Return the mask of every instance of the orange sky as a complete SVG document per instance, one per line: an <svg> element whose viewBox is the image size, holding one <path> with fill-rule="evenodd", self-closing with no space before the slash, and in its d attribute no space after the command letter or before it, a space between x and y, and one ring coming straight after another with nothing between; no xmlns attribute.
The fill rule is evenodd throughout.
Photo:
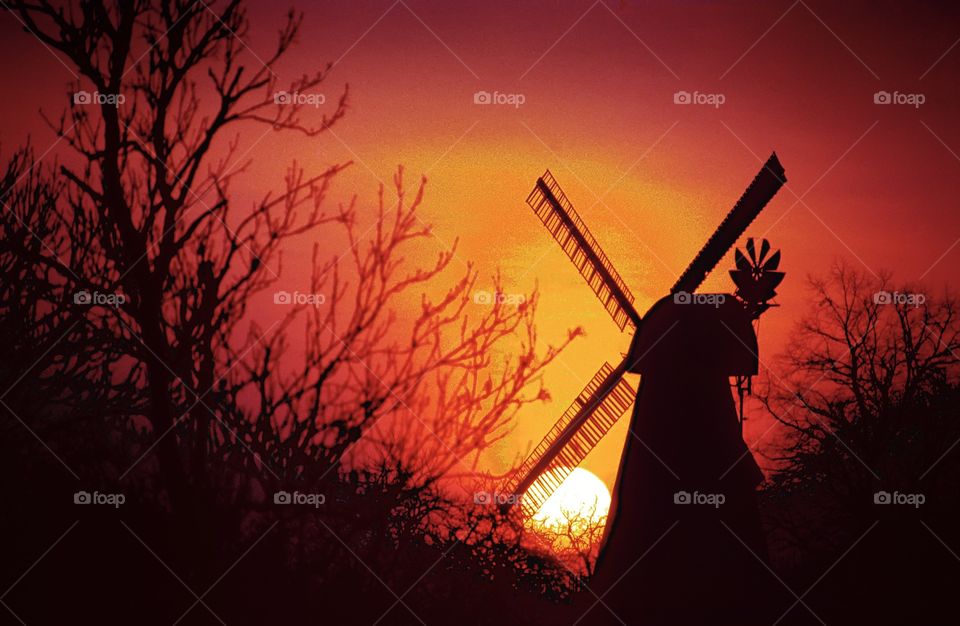
<svg viewBox="0 0 960 626"><path fill-rule="evenodd" d="M546 374L555 402L524 414L513 436L496 451L501 462L538 440L605 360L616 360L630 338L621 334L523 201L543 169L550 168L635 294L641 313L667 290L735 201L771 150L777 150L790 181L750 229L782 249L787 276L777 308L762 319L761 358L767 360L779 350L793 321L805 310L804 276L823 272L834 258L845 257L872 272L891 269L901 281L924 280L932 291L952 282L960 263L960 214L952 194L960 168L960 126L956 122L960 52L957 10L926 8L918 13L860 1L841 8L827 2L452 2L415 0L364 2L297 2L306 15L297 48L277 69L283 82L337 61L323 92L332 103L346 82L351 86L351 112L328 136L308 141L251 129L240 142L256 159L238 194L252 194L277 181L290 158L315 167L352 158L357 164L337 180L332 199L373 198L379 181L389 182L396 165L404 164L412 182L423 172L430 180L423 218L436 225L434 247L421 250L427 260L459 238L458 261L474 260L485 278L501 268L509 292L541 288L540 333L544 341L559 341L567 329L581 324L589 332ZM55 140L38 121L37 111L59 112L72 76L7 14L0 17L0 49L5 60L0 145L6 155L30 133L40 154ZM266 57L288 3L252 2L252 28L244 40L254 54ZM612 485L626 419L584 464ZM723 94L721 107L673 104L675 91ZM473 104L478 90L524 95L521 107ZM873 104L875 91L924 94L922 106ZM732 255L723 261L702 290L728 291ZM768 428L759 418L747 430L748 443ZM295 267L283 280L298 281Z"/></svg>

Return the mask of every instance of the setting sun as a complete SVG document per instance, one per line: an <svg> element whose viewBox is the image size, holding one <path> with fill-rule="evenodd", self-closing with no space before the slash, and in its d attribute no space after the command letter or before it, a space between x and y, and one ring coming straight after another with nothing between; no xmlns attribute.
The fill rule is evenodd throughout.
<svg viewBox="0 0 960 626"><path fill-rule="evenodd" d="M555 528L589 526L601 522L606 518L611 502L611 496L606 484L590 471L580 468L575 468L558 489L551 496L531 519L535 524Z"/></svg>

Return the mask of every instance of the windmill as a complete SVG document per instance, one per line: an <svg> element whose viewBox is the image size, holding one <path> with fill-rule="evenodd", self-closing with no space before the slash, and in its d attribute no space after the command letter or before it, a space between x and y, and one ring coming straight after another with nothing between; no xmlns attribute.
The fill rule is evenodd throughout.
<svg viewBox="0 0 960 626"><path fill-rule="evenodd" d="M604 364L546 435L503 486L502 493L510 495L510 503L521 502L524 513L533 515L608 432L633 403L637 393L623 377L632 366L629 355L617 365ZM629 326L638 331L643 320L633 305L633 295L548 169L525 200L576 267L622 332ZM786 181L784 170L774 152L720 225L669 291L675 297L690 297L707 276ZM784 274L776 272L780 257L779 251L765 260L770 245L763 239L759 258L752 239L746 244L750 260L737 250L736 269L730 273L737 286L735 295L756 319L766 308ZM742 381L738 377L738 389L742 389Z"/></svg>

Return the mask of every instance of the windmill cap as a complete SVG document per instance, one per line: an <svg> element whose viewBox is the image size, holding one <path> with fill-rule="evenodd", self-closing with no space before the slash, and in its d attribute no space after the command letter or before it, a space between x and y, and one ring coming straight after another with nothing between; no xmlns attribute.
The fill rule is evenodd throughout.
<svg viewBox="0 0 960 626"><path fill-rule="evenodd" d="M635 335L628 355L629 371L642 374L675 370L709 372L727 376L756 374L758 369L757 339L748 313L740 302L731 294L718 293L714 294L677 292L667 296L654 304L644 317L640 327Z"/></svg>

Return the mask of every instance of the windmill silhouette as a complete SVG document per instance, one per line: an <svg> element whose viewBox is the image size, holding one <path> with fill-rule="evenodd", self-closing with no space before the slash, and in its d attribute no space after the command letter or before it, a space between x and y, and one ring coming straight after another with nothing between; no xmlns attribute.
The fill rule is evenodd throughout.
<svg viewBox="0 0 960 626"><path fill-rule="evenodd" d="M623 376L628 372L647 374L659 361L660 339L674 327L661 322L672 319L678 323L675 305L681 305L700 297L695 292L707 276L786 181L784 170L774 152L720 225L663 299L656 303L643 318L633 306L634 297L549 170L539 179L526 201L570 259L622 332L629 325L636 330L630 352L617 367L604 364L542 440L503 486L502 493L514 495L508 501L520 504L526 516L534 514L607 433L633 403L636 393ZM758 258L752 238L746 243L750 260L737 250L736 270L730 272L738 291L714 307L724 313L712 320L713 325L726 324L731 330L729 341L737 339L744 343L741 362L728 365L729 376L736 377L742 395L744 379L756 372L756 339L748 322L767 309L783 274L776 271L780 258L779 251L766 260L769 245L764 239ZM694 319L700 307L688 307L684 332L703 327ZM661 314L666 308L674 312L669 315ZM742 319L747 319L747 329L743 329Z"/></svg>
<svg viewBox="0 0 960 626"><path fill-rule="evenodd" d="M630 325L635 331L628 354L615 368L606 362L502 489L511 503L519 502L525 515L534 514L634 403L634 411L621 459L602 545L590 584L593 600L577 623L601 625L611 623L603 611L592 612L600 602L618 623L748 625L758 618L758 607L749 603L763 583L758 566L766 554L754 489L763 476L742 439L743 394L758 367L757 340L752 323L769 307L784 273L777 271L781 257L762 239L759 252L753 239L746 240L747 256L737 249L731 277L737 289L731 294L699 294L695 291L786 181L784 170L774 152L674 286L641 317L634 308L632 294L549 171L539 178L527 201L590 286L621 330ZM640 391L637 395L623 377L628 372L642 374ZM735 376L741 411L738 419L728 381Z"/></svg>

